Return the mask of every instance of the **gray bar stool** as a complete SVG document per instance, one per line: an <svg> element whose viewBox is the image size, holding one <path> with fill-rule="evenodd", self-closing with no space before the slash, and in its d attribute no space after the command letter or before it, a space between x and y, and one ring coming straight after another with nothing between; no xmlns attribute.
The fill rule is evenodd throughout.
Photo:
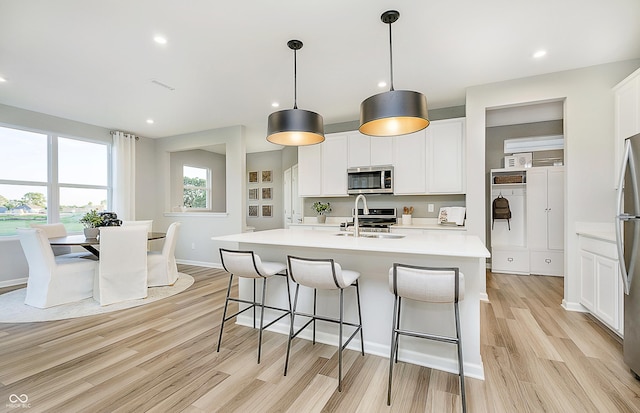
<svg viewBox="0 0 640 413"><path fill-rule="evenodd" d="M258 355L257 362L259 365L261 358L261 352L262 336L263 330L267 328L287 315L291 316L292 312L291 307L291 296L289 286L289 280L286 269L286 264L278 262L272 262L262 261L259 256L252 251L245 251L231 250L220 248L221 262L225 271L230 272L229 282L225 302L217 347L217 352L219 352L222 339L224 325L227 321L248 310L253 308L253 328L256 329L256 308L260 307L261 311L260 318L258 350ZM288 308L282 308L265 305L265 301L267 286L267 280L275 275L283 276L286 281L286 285L288 301ZM230 296L234 275L238 277L253 279L253 301L250 301ZM274 310L281 311L284 313L264 326L264 308ZM232 315L227 316L227 310L229 301L247 304L250 305ZM263 279L262 294L262 298L260 302L256 302L256 279Z"/></svg>
<svg viewBox="0 0 640 413"><path fill-rule="evenodd" d="M393 366L398 360L398 348L399 336L403 335L450 343L457 345L461 395L463 412L466 412L466 398L464 382L462 344L458 301L464 299L464 275L460 273L458 268L426 267L394 263L389 272L389 288L395 297L389 365L389 376L387 406L391 404L391 393ZM454 306L456 337L451 337L400 329L400 315L402 298L433 303L448 303Z"/></svg>
<svg viewBox="0 0 640 413"><path fill-rule="evenodd" d="M313 344L315 344L316 332L316 320L335 323L339 324L339 337L338 350L339 358L338 391L342 391L342 353L351 340L359 333L361 344L361 352L364 357L364 346L359 286L358 280L360 273L348 270L343 270L340 265L332 259L313 259L288 256L289 275L296 284L290 332L288 342L284 373L286 377L292 340L311 323L313 323ZM326 290L340 290L340 306L338 319L317 315L316 311L317 289ZM358 313L358 323L344 322L344 289L350 286L355 287ZM313 315L296 311L297 307L300 285L314 289L313 302ZM299 330L294 332L294 320L297 315L310 318ZM356 328L343 345L343 325Z"/></svg>

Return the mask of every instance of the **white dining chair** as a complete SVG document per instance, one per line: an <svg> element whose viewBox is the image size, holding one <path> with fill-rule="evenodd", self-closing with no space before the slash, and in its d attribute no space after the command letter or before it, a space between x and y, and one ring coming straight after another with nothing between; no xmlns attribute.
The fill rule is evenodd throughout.
<svg viewBox="0 0 640 413"><path fill-rule="evenodd" d="M153 220L123 220L121 226L126 226L141 225L146 227L147 228L147 232L153 232Z"/></svg>
<svg viewBox="0 0 640 413"><path fill-rule="evenodd" d="M65 237L68 235L66 228L63 223L53 223L51 224L30 224L31 228L39 228L44 231L48 239L54 238ZM51 246L54 256L64 256L67 258L84 258L95 259L95 256L91 253L87 251L77 252L72 252L71 247L69 246Z"/></svg>
<svg viewBox="0 0 640 413"><path fill-rule="evenodd" d="M93 294L94 299L102 306L124 301L146 298L147 294L147 231L145 226L132 226L128 227L105 227L100 230L100 256L98 270L95 275Z"/></svg>
<svg viewBox="0 0 640 413"><path fill-rule="evenodd" d="M28 263L29 271L26 293L25 304L39 308L46 308L54 306L83 300L92 296L94 278L97 262L80 258L58 257L54 255L44 230L39 228L27 229L23 228L17 230L22 248Z"/></svg>
<svg viewBox="0 0 640 413"><path fill-rule="evenodd" d="M175 249L179 230L181 222L174 222L168 228L163 247L161 251L151 251L147 252L147 264L148 274L147 279L149 287L173 285L178 278L178 274L177 265L175 257Z"/></svg>

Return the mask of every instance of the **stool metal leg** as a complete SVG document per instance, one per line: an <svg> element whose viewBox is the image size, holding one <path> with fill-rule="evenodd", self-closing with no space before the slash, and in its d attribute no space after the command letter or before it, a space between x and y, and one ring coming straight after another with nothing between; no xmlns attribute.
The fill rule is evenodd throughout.
<svg viewBox="0 0 640 413"><path fill-rule="evenodd" d="M287 376L288 364L290 355L291 345L294 333L294 318L297 307L299 292L300 285L296 283L296 287L291 315L290 331L288 339L287 348L284 371L284 376Z"/></svg>
<svg viewBox="0 0 640 413"><path fill-rule="evenodd" d="M400 326L401 310L402 301L402 297L397 297L398 304L397 311L397 315L395 328L396 328L395 345L395 349L394 358L396 364L398 362L399 342L400 333L399 335Z"/></svg>
<svg viewBox="0 0 640 413"><path fill-rule="evenodd" d="M390 347L389 366L388 393L387 401L387 405L390 406L391 402L391 398L392 378L393 373L394 357L395 357L397 363L397 348L398 340L397 342L398 334L397 330L398 328L397 321L399 317L399 304L400 298L395 295L394 301L394 305L392 325L392 331Z"/></svg>
<svg viewBox="0 0 640 413"><path fill-rule="evenodd" d="M339 378L338 391L341 392L342 388L342 354L343 348L342 344L343 324L344 302L344 289L340 288L340 301L339 332L339 348L338 346L339 354Z"/></svg>
<svg viewBox="0 0 640 413"><path fill-rule="evenodd" d="M267 280L265 277L263 280L262 298L261 303L261 312L259 332L258 355L257 363L260 364L261 358L261 349L263 332L264 320L264 311L265 301L267 286ZM254 304L254 313L256 306ZM254 318L254 324L255 322L255 316ZM255 278L254 281L255 283Z"/></svg>
<svg viewBox="0 0 640 413"><path fill-rule="evenodd" d="M466 413L466 398L464 378L463 365L462 340L461 341L459 310L458 302L454 303L455 316L456 330L457 340L458 360L459 366L460 386L462 405L463 412Z"/></svg>
<svg viewBox="0 0 640 413"><path fill-rule="evenodd" d="M221 344L223 332L224 325L226 317L228 305L233 279L233 274L230 274L228 287L227 290L223 312L222 321L220 327L220 329L219 338L217 346L217 353L218 351L219 353Z"/></svg>
<svg viewBox="0 0 640 413"><path fill-rule="evenodd" d="M253 282L253 301L255 304L256 300L256 280L254 277ZM254 304L253 311L253 327L255 330L256 326L256 308Z"/></svg>
<svg viewBox="0 0 640 413"><path fill-rule="evenodd" d="M313 313L314 317L313 322L313 337L312 342L315 346L316 342L316 321L315 317L317 314L316 312L317 308L317 289L314 289L313 304Z"/></svg>
<svg viewBox="0 0 640 413"><path fill-rule="evenodd" d="M359 282L360 281L356 280L355 285L357 301L358 317L360 328L361 351L361 353L364 357L364 342L362 326L362 318L360 300Z"/></svg>

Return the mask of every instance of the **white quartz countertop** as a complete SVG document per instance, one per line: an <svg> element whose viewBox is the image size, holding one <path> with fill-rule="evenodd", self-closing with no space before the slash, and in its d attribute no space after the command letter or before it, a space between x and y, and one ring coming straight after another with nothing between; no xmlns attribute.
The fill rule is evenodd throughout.
<svg viewBox="0 0 640 413"><path fill-rule="evenodd" d="M253 243L258 244L318 248L364 251L435 255L474 258L490 258L490 253L477 236L451 231L444 231L425 234L406 234L403 238L393 239L388 239L342 236L336 236L340 232L323 231L275 229L275 230L262 231L213 237L213 241L225 241L241 243Z"/></svg>

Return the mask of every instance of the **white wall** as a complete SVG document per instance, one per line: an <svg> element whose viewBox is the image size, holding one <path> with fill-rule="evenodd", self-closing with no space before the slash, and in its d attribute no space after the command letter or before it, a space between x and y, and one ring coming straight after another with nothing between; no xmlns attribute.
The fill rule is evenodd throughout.
<svg viewBox="0 0 640 413"><path fill-rule="evenodd" d="M579 283L578 276L576 222L611 222L615 214L614 172L614 143L613 96L611 88L640 66L640 59L550 74L473 87L467 89L466 106L467 128L467 153L476 155L468 157L467 172L467 229L469 233L485 238L485 133L486 109L549 100L564 100L565 160L566 164L565 185L566 190L565 207L565 293L563 305L570 309L581 309L578 303Z"/></svg>

